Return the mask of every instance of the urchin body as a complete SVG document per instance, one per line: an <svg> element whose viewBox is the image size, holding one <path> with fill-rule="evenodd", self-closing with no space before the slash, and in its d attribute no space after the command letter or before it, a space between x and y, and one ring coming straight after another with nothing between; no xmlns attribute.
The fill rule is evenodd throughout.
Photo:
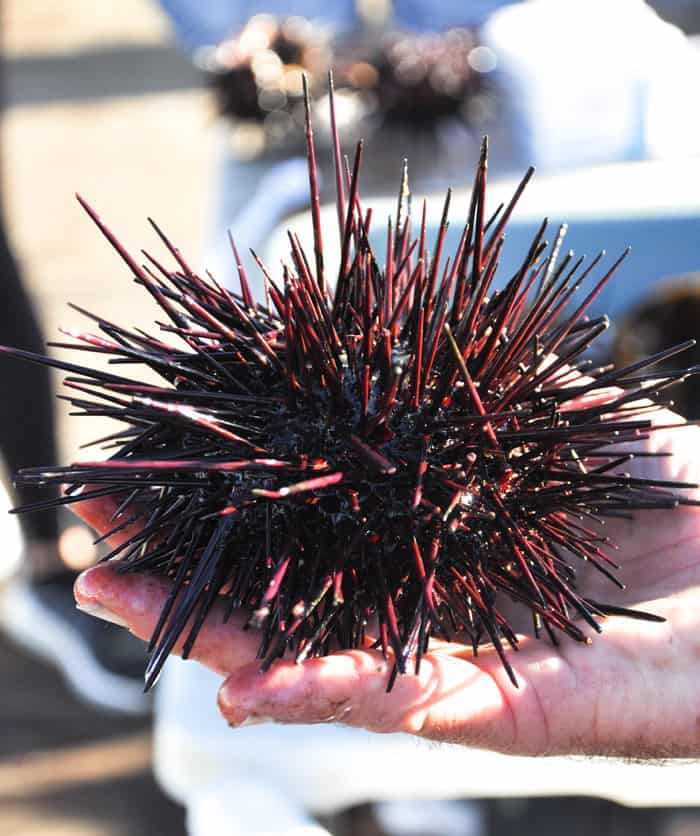
<svg viewBox="0 0 700 836"><path fill-rule="evenodd" d="M450 198L429 256L424 217L413 236L404 175L396 220L389 222L383 266L369 241L371 213L363 209L359 195L360 143L352 174L343 170L337 134L334 141L341 254L339 275L332 291L325 275L314 148L307 101L307 132L314 244L312 257L290 233L291 256L276 283L264 266L266 301L254 301L242 266L240 295L196 274L156 226L177 264L172 270L151 257L140 266L88 205L82 204L168 318L158 338L93 316L103 334L77 333L75 346L106 353L117 363L140 363L161 376L160 385L144 385L117 366L110 373L46 358L42 361L70 371L71 402L85 414L110 415L126 425L109 440L114 449L107 461L22 471L22 482L69 484L66 503L109 494L119 499L112 533L136 524L139 531L111 553L125 571L155 571L173 579L173 591L153 636L149 684L182 634L187 655L212 605L223 596L229 612L242 607L261 633L260 654L264 668L289 651L300 661L338 649L374 645L392 658L397 673L418 665L431 637L494 645L514 681L504 643L517 649L518 638L501 605L512 600L531 613L534 631L586 641L605 613L654 618L593 601L577 589L577 570L591 564L617 582L598 523L602 518L685 503L681 484L631 478L620 471L640 437L652 430L647 397L681 379L686 371L659 377L645 371L660 355L623 370L586 368L585 350L608 323L587 318L587 309L623 259L618 259L578 302L574 294L599 263L547 255L543 224L518 270L498 293L491 291L507 222L532 172L528 172L509 205L485 220L487 159L485 142L458 251L444 257Z"/></svg>

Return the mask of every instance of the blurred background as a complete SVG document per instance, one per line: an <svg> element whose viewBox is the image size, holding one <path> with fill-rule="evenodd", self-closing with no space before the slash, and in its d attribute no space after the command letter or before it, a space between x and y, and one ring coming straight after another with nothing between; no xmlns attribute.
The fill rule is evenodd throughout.
<svg viewBox="0 0 700 836"><path fill-rule="evenodd" d="M626 361L698 333L700 193L700 3L695 0L620 1L616 3L534 0L522 3L479 2L461 18L456 4L437 2L429 15L419 2L339 2L336 25L265 18L248 23L239 3L124 0L116 6L76 0L3 0L0 6L2 55L1 194L9 244L47 340L60 339L59 328L82 328L82 318L67 302L133 326L150 327L152 309L72 196L76 190L87 197L132 252L157 247L145 216L153 216L192 263L234 282L226 230L231 226L243 249L253 245L275 261L287 222L307 235L302 211L307 181L298 134L300 67L322 79L328 62L336 67L341 125L347 149L360 134L368 138L362 192L376 196L376 217L394 211L401 158L408 155L415 197L433 196L430 223L437 225L444 187L455 186L456 217L464 207L482 133L490 133L494 208L531 161L538 165L538 178L515 218L509 244L515 259L543 215L572 224L568 245L581 252L606 247L612 253L632 242L636 256L603 306L617 321L605 350ZM34 646L11 621L22 618L35 633L52 633L55 621L32 621L22 597L37 577L53 581L55 569L25 578L31 545L7 510L12 501L0 490L0 575L4 591L0 637L0 832L4 836L249 833L220 812L232 787L219 788L195 809L188 788L202 784L200 771L233 769L225 752L209 756L207 746L222 733L212 718L214 683L172 672L157 705L155 780L151 703L125 700L127 707L86 704L66 683L82 677L57 626L55 650ZM497 780L465 782L462 802L421 814L409 805L370 805L376 799L321 786L315 792L341 801L281 807L290 827L267 832L314 834L313 813L334 834L421 834L425 836L582 833L688 836L700 833L696 772L643 773L625 765L601 768L607 791L582 772L563 780L554 767L519 791L519 763ZM65 402L56 403L57 461L74 461L85 443L110 431L108 424L69 419ZM22 409L32 411L31 390L5 375L5 360L0 367L0 401L26 404L8 419L22 427ZM95 556L62 514L62 556L78 566ZM323 112L318 111L317 129L324 196L331 195L332 174ZM318 12L323 4L277 3L261 10L282 14ZM116 667L144 666L141 648L118 647ZM240 765L257 739L231 739ZM14 297L0 283L0 302L9 311ZM688 395L684 413L696 418L697 400ZM203 705L201 718L191 710L193 694ZM428 26L443 34L420 40ZM65 586L72 571L62 567L60 581ZM0 319L0 343L10 341Z"/></svg>
<svg viewBox="0 0 700 836"><path fill-rule="evenodd" d="M207 126L213 112L198 74L172 44L165 16L148 0L127 0L118 7L75 0L11 0L0 7L4 109L1 130L2 195L9 234L25 282L35 302L46 337L58 335L57 327L75 325L78 316L65 305L70 300L89 309L98 309L108 294L115 317L139 320L142 299L117 262L111 258L72 195L79 189L105 212L135 248L146 231L145 216L150 212L164 219L183 248L196 253L201 241L208 151ZM163 797L151 775L150 719L100 711L76 700L52 666L41 663L4 637L0 638L0 834L60 834L81 836L184 833L184 811ZM60 459L72 459L93 431L76 420L65 421L68 410L57 405ZM21 554L17 531L4 498L0 524L4 577ZM0 398L14 397L2 380ZM146 310L140 324L149 322Z"/></svg>

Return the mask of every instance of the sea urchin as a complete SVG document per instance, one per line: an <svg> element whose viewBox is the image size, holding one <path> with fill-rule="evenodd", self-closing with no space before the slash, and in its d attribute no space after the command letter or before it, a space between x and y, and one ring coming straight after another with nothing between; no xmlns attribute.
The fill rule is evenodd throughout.
<svg viewBox="0 0 700 836"><path fill-rule="evenodd" d="M528 171L509 204L486 221L487 148L484 140L467 217L456 253L444 256L450 193L430 256L427 251L425 211L414 237L404 176L395 220L389 222L383 268L369 238L372 211L363 207L358 187L363 144L359 142L352 172L343 167L337 133L334 142L341 251L337 281L329 282L324 263L315 156L307 95L307 134L314 244L311 258L290 232L291 257L276 280L257 259L265 278L266 302L255 300L240 266L240 294L231 294L211 277L198 276L154 223L155 230L177 263L172 270L151 257L141 266L82 198L82 205L168 319L157 338L91 315L102 334L75 333L76 347L108 355L115 364L143 365L161 377L160 385L147 385L129 374L103 371L9 349L2 351L67 371L71 402L83 415L109 415L126 425L110 439L116 449L108 460L23 470L16 477L24 484L68 484L63 504L111 494L118 502L112 532L138 522L140 530L111 552L125 572L155 572L172 578L173 588L151 641L150 685L181 634L186 657L214 601L223 595L229 612L242 607L260 633L259 655L264 668L290 650L298 660L371 643L394 660L393 676L419 664L432 636L478 645L491 641L515 683L504 642L516 648L518 640L501 604L512 600L531 613L535 631L586 641L605 613L656 618L593 601L577 590L577 567L586 561L619 584L595 520L690 502L677 492L690 485L632 478L618 470L631 456L628 446L653 428L643 398L684 377L689 370L656 376L645 368L687 347L681 345L624 369L586 369L583 354L608 323L585 314L624 257L617 260L577 304L571 298L600 262L545 254L543 223L518 269L500 291L491 290L509 218L533 171Z"/></svg>
<svg viewBox="0 0 700 836"><path fill-rule="evenodd" d="M380 119L387 124L432 133L442 121L452 119L469 123L480 101L482 108L488 97L493 97L492 85L486 83L496 58L490 49L480 44L477 30L460 27L437 33L388 32L375 41L369 37L364 44L340 44L336 49L343 82L352 90L376 95Z"/></svg>

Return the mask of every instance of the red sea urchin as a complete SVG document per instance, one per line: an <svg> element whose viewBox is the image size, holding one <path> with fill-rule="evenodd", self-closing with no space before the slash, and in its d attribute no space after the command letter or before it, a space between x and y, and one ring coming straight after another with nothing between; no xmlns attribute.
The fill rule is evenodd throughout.
<svg viewBox="0 0 700 836"><path fill-rule="evenodd" d="M504 290L490 293L508 220L533 171L528 171L510 203L485 221L487 155L484 141L466 222L456 253L443 257L450 194L430 257L427 252L425 213L414 238L403 179L395 224L389 221L384 269L368 237L373 213L362 206L358 186L363 144L359 143L352 172L343 173L337 134L335 144L341 255L335 288L325 274L313 138L307 98L307 134L315 251L310 259L290 232L291 258L276 282L258 259L266 281L267 303L253 299L242 267L238 295L195 273L154 223L177 265L171 270L149 256L149 265L139 266L85 201L82 205L168 319L163 340L90 315L103 334L80 333L74 347L107 354L115 364L141 364L162 378L159 385L146 385L136 378L6 349L11 354L66 370L71 403L84 415L109 415L127 426L110 437L116 450L108 460L24 470L17 477L23 484L68 484L67 495L44 506L109 495L117 499L113 533L137 521L142 528L110 554L125 572L156 572L172 578L173 589L153 636L147 682L150 687L177 638L184 633L186 656L216 596L250 613L249 624L260 630L260 657L265 668L289 650L300 660L371 642L394 660L394 675L419 662L432 636L478 645L490 640L515 683L503 642L517 648L518 639L500 604L510 599L531 612L535 630L587 642L586 629L600 632L599 615L655 616L600 604L576 590L576 566L584 560L618 583L593 519L691 502L675 491L691 486L619 475L627 445L650 430L647 381L657 392L689 373L646 374L646 367L685 348L681 345L622 370L584 369L586 348L606 326L606 320L585 318L587 309L618 266L624 254L566 315L572 296L600 260L545 257L544 223Z"/></svg>
<svg viewBox="0 0 700 836"><path fill-rule="evenodd" d="M216 93L220 113L240 125L262 129L267 150L289 143L292 136L296 138L303 121L303 92L302 77L304 73L312 90L322 90L332 61L332 47L329 32L300 17L278 18L265 14L253 17L240 32L212 48L200 50L196 62L205 72Z"/></svg>
<svg viewBox="0 0 700 836"><path fill-rule="evenodd" d="M495 57L492 51L480 44L478 30L461 27L438 33L387 32L375 41L370 38L362 43L339 44L336 49L341 78L349 89L375 95L380 120L387 124L432 133L443 120L454 119L469 123L493 94L492 85L488 83L489 74L495 65Z"/></svg>

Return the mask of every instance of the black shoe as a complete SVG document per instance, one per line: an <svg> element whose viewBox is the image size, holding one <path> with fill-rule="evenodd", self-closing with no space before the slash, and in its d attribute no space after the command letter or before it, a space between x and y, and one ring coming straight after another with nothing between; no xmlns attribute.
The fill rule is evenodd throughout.
<svg viewBox="0 0 700 836"><path fill-rule="evenodd" d="M143 676L147 661L144 644L124 629L86 615L76 609L73 593L74 573L65 572L39 581L29 580L18 576L8 582L0 600L0 628L21 647L59 669L73 692L82 699L99 707L130 714L144 714L150 712L152 700L143 692L144 682Z"/></svg>

